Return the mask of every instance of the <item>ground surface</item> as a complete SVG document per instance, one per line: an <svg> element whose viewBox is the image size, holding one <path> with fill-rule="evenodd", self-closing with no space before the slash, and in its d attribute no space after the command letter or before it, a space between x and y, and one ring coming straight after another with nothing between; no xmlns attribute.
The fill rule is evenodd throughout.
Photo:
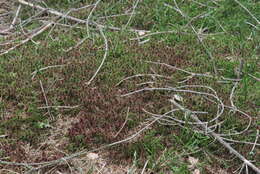
<svg viewBox="0 0 260 174"><path fill-rule="evenodd" d="M259 1L244 1L242 5L234 1L165 1L153 0L131 1L102 1L94 8L80 8L86 5L96 3L92 1L80 1L76 0L60 1L47 0L43 2L29 1L44 8L50 8L81 19L94 21L105 26L102 30L95 25L76 24L73 20L59 18L46 10L41 12L25 4L21 6L14 28L2 33L13 21L19 3L12 4L8 1L0 1L0 120L0 173L24 173L32 167L39 167L34 173L128 173L159 173L188 174L239 173L244 163L229 152L226 148L198 126L189 124L191 121L190 112L182 112L178 104L191 111L212 130L223 137L235 149L254 164L260 166L259 136L260 92L259 72L260 40L259 30L260 6ZM55 25L51 25L42 32L31 37L51 21L55 21ZM92 78L103 60L105 61L96 77ZM126 96L123 95L133 91L136 93ZM240 172L246 174L246 166ZM73 159L66 158L75 155ZM217 117L216 121L209 121ZM249 169L249 173L256 173Z"/></svg>
<svg viewBox="0 0 260 174"><path fill-rule="evenodd" d="M6 29L11 22L10 17L10 13L8 12L12 11L12 4L11 6L10 1L2 0L0 2L0 30Z"/></svg>

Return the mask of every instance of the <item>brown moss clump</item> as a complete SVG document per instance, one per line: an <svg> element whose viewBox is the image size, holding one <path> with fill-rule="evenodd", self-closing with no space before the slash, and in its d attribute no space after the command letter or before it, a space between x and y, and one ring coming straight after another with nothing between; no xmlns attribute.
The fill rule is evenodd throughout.
<svg viewBox="0 0 260 174"><path fill-rule="evenodd" d="M134 127L140 124L140 122L144 120L144 116L141 108L153 107L153 104L150 99L156 97L156 96L151 93L147 93L139 94L128 97L122 97L118 96L120 91L115 89L107 91L101 89L93 88L86 92L87 94L83 102L83 107L82 111L78 114L79 120L75 124L74 122L68 132L69 137L76 147L84 146L94 147L98 147L103 144L111 143L122 139L128 135L130 130ZM129 113L127 122L123 128L117 136L118 132L124 124L126 117L128 108L129 106Z"/></svg>

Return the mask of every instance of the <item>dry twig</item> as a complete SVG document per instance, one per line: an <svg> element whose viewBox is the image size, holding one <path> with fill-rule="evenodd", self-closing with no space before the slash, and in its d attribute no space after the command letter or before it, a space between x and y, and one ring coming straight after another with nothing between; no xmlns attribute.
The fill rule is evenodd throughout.
<svg viewBox="0 0 260 174"><path fill-rule="evenodd" d="M224 141L222 137L212 131L204 124L201 121L196 115L191 113L191 111L185 108L176 102L174 101L171 102L180 109L186 114L190 114L189 115L192 119L198 123L199 123L200 127L201 127L212 136L220 143L226 148L233 154L241 160L245 166L249 166L250 167L258 174L260 174L260 169L257 167L252 163L248 160L242 155L226 142Z"/></svg>
<svg viewBox="0 0 260 174"><path fill-rule="evenodd" d="M38 5L33 4L25 1L23 0L18 0L18 2L24 5L29 6L33 8L40 9L38 10L44 11L57 16L68 19L69 20L74 21L78 23L84 24L88 24L88 25L100 28L106 28L111 30L120 31L123 29L121 28L115 27L98 24L97 22L92 21L88 21L84 20L74 17L70 16L65 14L49 8L45 8ZM138 32L143 31L148 32L144 30L132 29L128 29L128 31L134 32Z"/></svg>
<svg viewBox="0 0 260 174"><path fill-rule="evenodd" d="M104 53L102 61L100 65L94 74L86 84L87 85L89 85L94 79L95 78L102 67L107 57L109 48L108 47L108 42L106 36L105 36L103 31L102 28L99 28L100 33L104 40L105 48L105 53Z"/></svg>
<svg viewBox="0 0 260 174"><path fill-rule="evenodd" d="M54 119L54 118L51 113L50 110L48 103L48 101L45 91L43 87L42 81L40 79L40 85L45 101L45 102L49 116L53 119Z"/></svg>
<svg viewBox="0 0 260 174"><path fill-rule="evenodd" d="M35 37L39 35L53 25L53 22L50 22L47 24L37 31L38 32L33 33L24 40L23 40L18 44L8 49L1 53L0 52L0 56L4 55L15 49L20 46L26 43L31 40Z"/></svg>

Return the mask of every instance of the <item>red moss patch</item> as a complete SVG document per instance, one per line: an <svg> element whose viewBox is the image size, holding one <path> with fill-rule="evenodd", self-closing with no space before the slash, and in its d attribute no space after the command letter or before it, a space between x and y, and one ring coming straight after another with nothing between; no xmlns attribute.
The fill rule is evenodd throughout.
<svg viewBox="0 0 260 174"><path fill-rule="evenodd" d="M150 107L152 104L150 99L154 97L152 93L148 94L140 94L122 98L123 97L117 96L120 94L118 90L114 89L109 91L102 91L102 89L93 88L85 92L86 96L83 102L83 109L78 115L79 121L73 124L69 131L68 135L73 142L79 143L83 143L87 145L96 146L100 146L101 144L110 143L124 138L129 132L133 126L138 125L140 121L144 119L141 109L146 107L150 102ZM124 124L126 119L127 111L128 106L129 108L130 114L134 114L134 118L130 115L127 123L117 136L115 136Z"/></svg>

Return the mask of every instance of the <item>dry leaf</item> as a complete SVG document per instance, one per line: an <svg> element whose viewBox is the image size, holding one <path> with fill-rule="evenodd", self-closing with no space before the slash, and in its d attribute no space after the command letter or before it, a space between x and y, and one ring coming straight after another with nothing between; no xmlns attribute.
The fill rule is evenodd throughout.
<svg viewBox="0 0 260 174"><path fill-rule="evenodd" d="M195 169L192 173L193 174L200 174L200 170L199 169Z"/></svg>
<svg viewBox="0 0 260 174"><path fill-rule="evenodd" d="M95 153L91 153L87 154L87 156L90 160L94 160L99 158L99 155Z"/></svg>
<svg viewBox="0 0 260 174"><path fill-rule="evenodd" d="M138 31L138 35L141 36L145 35L147 33L144 31Z"/></svg>
<svg viewBox="0 0 260 174"><path fill-rule="evenodd" d="M191 169L194 168L198 162L198 159L190 156L188 159L188 162L192 165L187 166Z"/></svg>

